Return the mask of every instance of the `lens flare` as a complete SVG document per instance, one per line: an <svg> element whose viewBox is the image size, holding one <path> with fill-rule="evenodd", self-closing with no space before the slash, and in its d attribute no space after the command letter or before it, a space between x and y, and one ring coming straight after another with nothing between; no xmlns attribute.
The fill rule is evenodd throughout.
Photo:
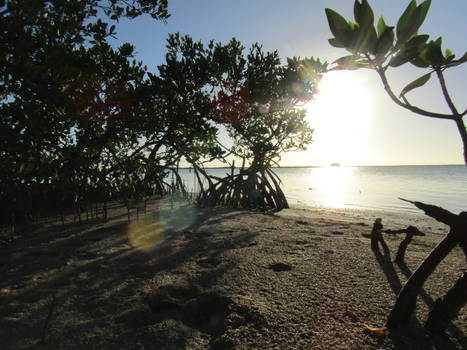
<svg viewBox="0 0 467 350"><path fill-rule="evenodd" d="M152 251L161 245L166 239L166 234L162 223L157 216L151 214L142 217L138 220L134 221L129 225L128 236L129 241L132 246L137 249L143 251L148 252Z"/></svg>
<svg viewBox="0 0 467 350"><path fill-rule="evenodd" d="M140 215L139 219L130 223L128 231L128 239L131 245L136 249L146 252L152 252L177 233L185 230L194 224L197 218L197 211L194 205L190 204L183 204L183 205L171 203L169 199L159 202L154 211L150 210L146 215Z"/></svg>
<svg viewBox="0 0 467 350"><path fill-rule="evenodd" d="M165 205L161 206L164 208L165 207L168 209L162 209L159 214L161 221L166 229L171 232L179 232L184 230L193 225L197 219L198 215L198 212L196 208L193 204L175 204L172 209L172 203L169 207L168 200L167 200Z"/></svg>

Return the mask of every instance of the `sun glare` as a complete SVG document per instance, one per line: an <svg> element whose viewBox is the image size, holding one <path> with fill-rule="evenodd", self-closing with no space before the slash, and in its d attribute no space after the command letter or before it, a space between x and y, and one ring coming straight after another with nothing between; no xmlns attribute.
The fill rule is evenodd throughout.
<svg viewBox="0 0 467 350"><path fill-rule="evenodd" d="M344 201L345 193L351 188L352 178L355 168L347 167L328 167L322 168L314 169L313 176L313 181L314 185L313 189L317 198L323 198L321 205L328 207L344 208L350 205Z"/></svg>
<svg viewBox="0 0 467 350"><path fill-rule="evenodd" d="M360 79L355 76L355 72L349 71L333 71L325 74L318 88L320 92L315 99L308 104L308 121L315 130L314 137L314 143L310 146L311 160L314 165L328 165L332 163L339 163L343 165L359 165L364 153L369 151L366 147L368 125L370 121L371 103L371 94Z"/></svg>

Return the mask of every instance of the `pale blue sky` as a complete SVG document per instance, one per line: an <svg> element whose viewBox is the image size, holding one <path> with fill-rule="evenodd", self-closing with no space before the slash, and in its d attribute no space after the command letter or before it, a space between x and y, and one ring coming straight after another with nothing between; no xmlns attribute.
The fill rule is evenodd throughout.
<svg viewBox="0 0 467 350"><path fill-rule="evenodd" d="M316 107L310 107L309 119L316 132L315 141L306 152L283 156L282 165L324 165L334 162L339 162L345 165L439 164L463 164L461 142L454 122L427 118L415 115L395 105L384 92L375 72L361 70L335 76L329 76L326 93ZM277 50L284 59L289 56L313 56L329 62L346 54L345 50L331 47L327 40L331 37L324 11L328 6L353 21L353 0L233 0L169 0L169 10L171 15L166 24L144 17L131 21L121 21L117 28L118 43L128 41L135 45L138 58L154 72L157 66L164 62L165 40L169 33L179 32L183 35L188 34L196 40L207 42L211 40L226 42L236 36L247 48L254 42L260 42L266 50ZM443 49L449 47L459 58L467 49L467 0L433 0L426 20L419 32L429 34L431 39L443 36ZM408 95L413 104L439 112L449 112L434 78L425 87ZM467 109L467 64L447 72L446 76L448 88L459 110ZM369 0L377 19L382 13L388 25L395 25L398 18L408 4L409 0ZM397 93L409 82L422 74L423 70L408 65L402 69L390 70L389 77Z"/></svg>

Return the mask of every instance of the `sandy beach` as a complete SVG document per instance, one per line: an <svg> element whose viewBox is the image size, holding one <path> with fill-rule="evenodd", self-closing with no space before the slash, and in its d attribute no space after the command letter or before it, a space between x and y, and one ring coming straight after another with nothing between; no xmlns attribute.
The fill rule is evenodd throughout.
<svg viewBox="0 0 467 350"><path fill-rule="evenodd" d="M418 300L416 313L407 327L390 333L383 327L400 289L411 274L448 231L447 227L421 214L339 209L290 209L269 213L218 208L198 208L192 205L178 205L174 210L164 201L150 204L147 214L127 223L123 208L113 210L109 222L89 221L82 224L52 225L25 232L15 239L0 246L0 341L2 349L243 349L463 349L467 346L467 308L463 308L455 321L451 323L445 335L430 335L422 327L435 300L445 294L466 268L465 256L458 247L446 258L427 282ZM371 250L368 236L376 217L382 218L384 229L400 229L414 224L427 236L414 238L406 253L406 264L401 266L393 262L401 237L397 235L384 235L391 254L376 254ZM368 330L365 326L383 328L384 335Z"/></svg>

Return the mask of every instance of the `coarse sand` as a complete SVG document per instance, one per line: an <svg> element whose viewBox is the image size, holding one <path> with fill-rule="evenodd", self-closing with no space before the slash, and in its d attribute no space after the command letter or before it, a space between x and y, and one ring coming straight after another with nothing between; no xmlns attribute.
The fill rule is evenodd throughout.
<svg viewBox="0 0 467 350"><path fill-rule="evenodd" d="M463 308L443 336L426 333L423 325L436 299L444 295L466 269L466 260L460 248L456 248L440 265L425 284L418 299L416 312L407 326L393 332L385 329L386 320L400 290L410 275L447 233L449 228L422 214L340 209L288 209L277 212L246 211L221 208L199 208L190 204L179 204L172 208L172 203L158 201L150 203L146 214L127 222L125 212L118 208L112 209L109 222L91 221L80 224L53 224L19 232L14 240L0 244L0 349L335 349L467 349L467 307ZM414 224L427 236L415 238L406 251L406 264L400 265L393 262L402 235L384 235L391 252L374 253L370 248L369 234L376 217L381 217L385 229L400 229ZM382 328L378 334L364 326Z"/></svg>

